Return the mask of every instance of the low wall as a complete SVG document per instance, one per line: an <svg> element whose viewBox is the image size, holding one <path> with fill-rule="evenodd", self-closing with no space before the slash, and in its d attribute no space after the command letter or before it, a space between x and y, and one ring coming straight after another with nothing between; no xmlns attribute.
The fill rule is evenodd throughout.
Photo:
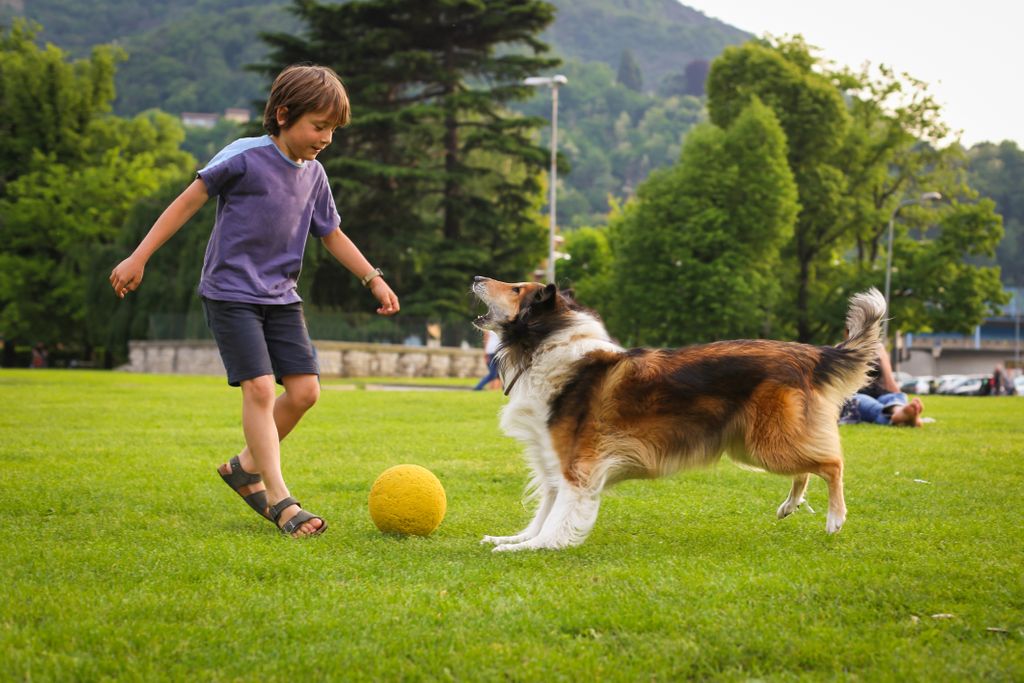
<svg viewBox="0 0 1024 683"><path fill-rule="evenodd" d="M483 349L472 348L407 346L350 342L314 341L322 376L352 377L480 377L488 374ZM215 343L211 341L130 341L129 346L129 363L120 369L130 372L174 374L222 375L225 371Z"/></svg>

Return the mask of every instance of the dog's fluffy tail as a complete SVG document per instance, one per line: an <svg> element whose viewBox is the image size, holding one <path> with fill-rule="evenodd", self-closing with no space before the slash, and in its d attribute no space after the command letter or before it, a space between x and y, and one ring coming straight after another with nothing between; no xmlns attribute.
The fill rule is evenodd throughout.
<svg viewBox="0 0 1024 683"><path fill-rule="evenodd" d="M850 299L850 308L846 319L847 339L835 347L824 347L817 374L834 398L840 401L853 394L866 383L868 371L872 362L877 360L882 323L886 315L885 299L877 289L872 289L855 295Z"/></svg>

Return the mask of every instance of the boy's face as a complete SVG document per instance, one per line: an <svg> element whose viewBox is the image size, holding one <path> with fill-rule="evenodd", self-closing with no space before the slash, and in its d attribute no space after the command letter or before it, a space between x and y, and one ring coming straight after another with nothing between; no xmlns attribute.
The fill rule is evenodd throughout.
<svg viewBox="0 0 1024 683"><path fill-rule="evenodd" d="M283 152L295 162L312 161L327 146L332 142L335 123L329 112L308 112L295 121L289 123L286 108L280 108L277 113L278 123L281 127L277 140Z"/></svg>

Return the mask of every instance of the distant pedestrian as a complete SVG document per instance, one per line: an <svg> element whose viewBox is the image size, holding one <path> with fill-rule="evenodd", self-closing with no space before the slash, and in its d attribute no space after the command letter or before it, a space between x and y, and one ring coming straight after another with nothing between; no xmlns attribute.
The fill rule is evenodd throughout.
<svg viewBox="0 0 1024 683"><path fill-rule="evenodd" d="M497 334L489 330L484 330L484 341L485 357L488 369L488 373L482 378L474 388L475 392L482 390L492 382L499 379L499 374L496 356L500 341Z"/></svg>
<svg viewBox="0 0 1024 683"><path fill-rule="evenodd" d="M48 367L48 350L46 345L42 342L38 342L31 350L30 368L43 368Z"/></svg>

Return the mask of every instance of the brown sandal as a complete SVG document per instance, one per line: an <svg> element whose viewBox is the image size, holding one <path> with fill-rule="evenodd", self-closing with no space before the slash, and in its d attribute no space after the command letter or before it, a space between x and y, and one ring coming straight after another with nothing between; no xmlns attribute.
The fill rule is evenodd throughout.
<svg viewBox="0 0 1024 683"><path fill-rule="evenodd" d="M313 519L320 519L322 523L318 530L306 535L313 536L322 534L327 529L327 522L323 518L301 509L301 505L294 497L286 497L274 505L269 507L270 517L276 525L280 517L284 510L293 505L298 506L300 510L279 528L282 532L290 536L301 527L302 524Z"/></svg>
<svg viewBox="0 0 1024 683"><path fill-rule="evenodd" d="M273 522L275 520L268 514L268 503L265 489L261 490L252 490L251 487L263 481L259 474L246 472L240 464L238 456L233 456L228 463L231 469L230 474L224 475L218 468L218 473L225 482L237 493L241 496L249 506L263 517Z"/></svg>

